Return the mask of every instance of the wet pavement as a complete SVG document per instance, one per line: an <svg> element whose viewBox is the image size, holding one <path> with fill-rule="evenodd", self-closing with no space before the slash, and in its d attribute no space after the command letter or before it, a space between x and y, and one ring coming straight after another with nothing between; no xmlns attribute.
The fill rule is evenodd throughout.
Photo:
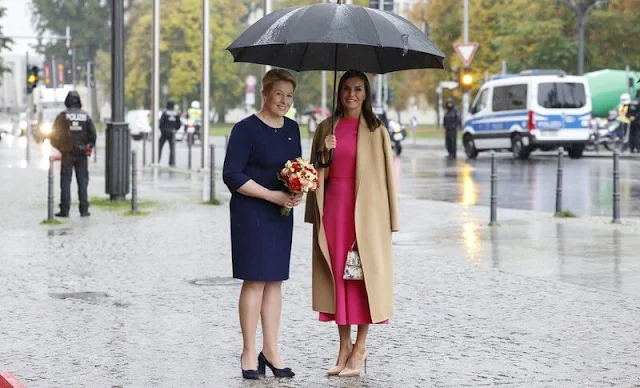
<svg viewBox="0 0 640 388"><path fill-rule="evenodd" d="M75 214L58 227L39 226L46 213L46 172L37 156L28 168L20 162L19 151L0 144L0 239L0 264L3 270L3 291L0 295L0 369L11 371L29 387L199 387L470 387L502 385L516 387L639 387L640 303L639 219L627 217L622 225L611 225L608 217L552 218L548 213L500 208L498 227L488 227L488 208L457 199L446 202L419 199L410 190L430 188L435 184L411 183L411 159L447 163L436 150L410 149L399 162L401 232L394 235L396 313L390 324L370 329L368 373L359 379L327 378L323 371L334 362L338 337L334 325L319 323L310 306L310 226L302 223L302 210L296 209L291 279L285 283L280 351L297 375L293 380L242 381L238 368L241 340L237 319L237 300L240 283L231 277L227 192L219 181L219 195L225 206L216 207L201 205L205 175L146 170L141 173L140 200L155 200L146 217L125 217L122 212L92 207L92 217L84 219ZM90 196L101 196L104 188L104 165L91 164ZM452 184L441 179L453 194L465 183ZM481 171L482 159L476 161L475 177ZM459 183L456 169L448 179Z"/></svg>
<svg viewBox="0 0 640 388"><path fill-rule="evenodd" d="M468 205L490 205L491 162L489 153L482 154L475 160L467 160L461 152L456 160L448 160L445 152L415 148L409 150L396 160L396 172L400 180L400 193L411 198L453 202ZM496 153L497 162L499 207L554 213L556 205L557 153L535 153L526 161L514 160L509 152ZM592 153L579 160L570 159L565 153L563 160L563 210L569 210L578 215L611 216L613 197L613 161L611 152L604 151L598 154ZM620 163L620 209L622 217L640 217L640 156L625 154Z"/></svg>

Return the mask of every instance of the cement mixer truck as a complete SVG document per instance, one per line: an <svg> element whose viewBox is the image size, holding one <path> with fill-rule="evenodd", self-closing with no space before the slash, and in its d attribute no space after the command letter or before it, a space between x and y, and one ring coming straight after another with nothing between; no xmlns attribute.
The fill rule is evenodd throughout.
<svg viewBox="0 0 640 388"><path fill-rule="evenodd" d="M592 117L607 117L609 112L616 109L619 103L621 93L629 93L633 100L638 100L636 94L640 88L640 84L637 83L640 78L640 72L632 71L628 73L623 70L606 69L584 74L584 76L587 80L591 92L592 102ZM628 91L631 86L631 92Z"/></svg>

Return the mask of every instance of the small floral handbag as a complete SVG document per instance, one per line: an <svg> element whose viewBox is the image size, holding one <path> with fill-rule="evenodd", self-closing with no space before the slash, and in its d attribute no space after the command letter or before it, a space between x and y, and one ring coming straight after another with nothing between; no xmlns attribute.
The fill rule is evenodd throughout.
<svg viewBox="0 0 640 388"><path fill-rule="evenodd" d="M343 275L343 279L348 280L363 280L363 274L359 252L356 250L354 250L356 242L354 241L350 249L347 253L347 257L344 271Z"/></svg>

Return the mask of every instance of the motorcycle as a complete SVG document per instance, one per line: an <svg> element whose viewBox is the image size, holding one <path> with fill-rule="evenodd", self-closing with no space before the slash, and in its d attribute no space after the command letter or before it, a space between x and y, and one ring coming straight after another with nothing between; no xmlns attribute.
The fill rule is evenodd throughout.
<svg viewBox="0 0 640 388"><path fill-rule="evenodd" d="M186 130L187 140L190 144L194 144L196 137L199 141L201 139L200 132L201 125L199 121L200 120L196 120L189 118L187 121Z"/></svg>
<svg viewBox="0 0 640 388"><path fill-rule="evenodd" d="M393 120L389 120L388 130L392 143L392 147L396 155L400 155L402 151L402 142L406 137L406 130L405 126Z"/></svg>
<svg viewBox="0 0 640 388"><path fill-rule="evenodd" d="M621 148L624 142L621 125L617 118L617 112L611 111L607 119L596 118L593 122L593 130L591 135L589 145L585 148L588 150L598 150L599 146L603 146L610 151Z"/></svg>

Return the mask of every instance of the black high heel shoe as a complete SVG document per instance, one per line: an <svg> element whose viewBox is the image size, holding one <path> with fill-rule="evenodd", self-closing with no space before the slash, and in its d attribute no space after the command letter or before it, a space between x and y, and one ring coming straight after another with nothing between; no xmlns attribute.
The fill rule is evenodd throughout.
<svg viewBox="0 0 640 388"><path fill-rule="evenodd" d="M264 376L266 372L266 365L270 368L275 377L285 377L290 378L295 376L295 374L290 368L286 368L280 369L274 367L265 357L261 351L258 358L258 374Z"/></svg>
<svg viewBox="0 0 640 388"><path fill-rule="evenodd" d="M241 361L241 365L242 375L244 379L250 379L259 380L260 378L260 374L259 376L258 370L244 370L242 367L242 358Z"/></svg>

